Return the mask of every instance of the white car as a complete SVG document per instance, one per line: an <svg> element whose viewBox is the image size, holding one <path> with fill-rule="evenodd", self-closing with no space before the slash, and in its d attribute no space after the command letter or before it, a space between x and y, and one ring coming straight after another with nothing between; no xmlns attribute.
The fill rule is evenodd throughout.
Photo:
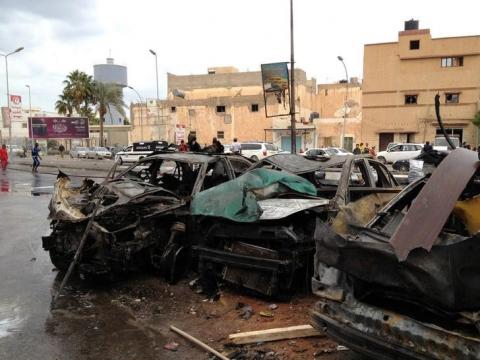
<svg viewBox="0 0 480 360"><path fill-rule="evenodd" d="M69 153L71 158L86 158L87 156L87 152L90 150L86 147L83 147L77 146L73 148L72 148Z"/></svg>
<svg viewBox="0 0 480 360"><path fill-rule="evenodd" d="M420 154L424 144L404 143L402 144L398 144L385 151L381 151L377 154L377 158L379 162L386 163L392 163L399 160L408 160L412 159L416 157Z"/></svg>
<svg viewBox="0 0 480 360"><path fill-rule="evenodd" d="M17 156L23 157L24 156L24 152L23 148L15 144L12 144L11 147L11 151L12 155ZM8 145L6 145L8 153L9 151L10 153L10 146Z"/></svg>
<svg viewBox="0 0 480 360"><path fill-rule="evenodd" d="M302 153L300 153L300 155L308 157L326 157L328 158L336 155L336 153L328 148L312 148Z"/></svg>
<svg viewBox="0 0 480 360"><path fill-rule="evenodd" d="M241 153L242 155L255 161L257 161L271 155L272 155L284 152L275 145L265 142L246 142L241 144Z"/></svg>
<svg viewBox="0 0 480 360"><path fill-rule="evenodd" d="M342 156L353 155L353 153L346 150L342 148L334 147L328 147L327 149L328 151L332 151L334 152L336 156Z"/></svg>
<svg viewBox="0 0 480 360"><path fill-rule="evenodd" d="M108 158L108 159L112 158L112 154L109 150L104 147L92 147L87 153L87 158L91 159L101 159Z"/></svg>
<svg viewBox="0 0 480 360"><path fill-rule="evenodd" d="M135 163L147 156L152 154L152 151L133 151L133 145L130 145L115 154L115 161L119 163L121 165L124 163Z"/></svg>

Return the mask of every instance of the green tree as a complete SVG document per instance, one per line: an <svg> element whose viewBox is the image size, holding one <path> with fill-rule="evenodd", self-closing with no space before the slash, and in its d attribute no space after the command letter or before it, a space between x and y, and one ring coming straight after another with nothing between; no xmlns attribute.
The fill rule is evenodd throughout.
<svg viewBox="0 0 480 360"><path fill-rule="evenodd" d="M91 118L93 114L91 110L91 106L93 102L94 92L94 82L92 76L78 70L76 70L67 75L67 79L63 81L64 87L63 94L70 99L76 112L80 115Z"/></svg>
<svg viewBox="0 0 480 360"><path fill-rule="evenodd" d="M123 93L121 87L112 83L106 84L98 82L94 82L93 90L93 101L96 110L99 114L100 122L100 146L104 146L103 125L105 120L105 116L112 107L116 109L124 118L126 105L123 99Z"/></svg>

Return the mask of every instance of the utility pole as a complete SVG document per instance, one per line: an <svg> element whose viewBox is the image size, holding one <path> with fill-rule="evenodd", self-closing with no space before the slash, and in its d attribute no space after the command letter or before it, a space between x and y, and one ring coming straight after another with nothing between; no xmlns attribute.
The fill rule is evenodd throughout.
<svg viewBox="0 0 480 360"><path fill-rule="evenodd" d="M290 20L291 54L291 64L290 68L291 72L290 77L291 77L290 99L290 106L291 128L291 153L296 155L296 132L295 109L296 104L295 97L295 86L294 63L294 32L293 9L293 0L290 0Z"/></svg>
<svg viewBox="0 0 480 360"><path fill-rule="evenodd" d="M157 54L154 50L150 49L150 53L155 56L156 79L156 100L155 105L156 103L157 121L157 125L160 130L160 115L158 110L159 94L159 89L158 70L158 65ZM162 114L162 122L163 120L163 107L161 108ZM165 140L163 139L156 139L159 140ZM159 134L160 136L160 132L159 130Z"/></svg>
<svg viewBox="0 0 480 360"><path fill-rule="evenodd" d="M343 124L342 133L341 144L341 148L345 148L345 133L346 125L347 107L348 95L349 85L349 81L347 69L344 60L342 56L337 56L337 58L343 65L345 71L346 79L346 90L344 102L344 109Z"/></svg>
<svg viewBox="0 0 480 360"><path fill-rule="evenodd" d="M31 89L30 85L24 85L28 88L29 100L29 117L30 129L32 132L32 136L31 140L32 148L33 150L34 143L32 126L31 120L32 116L31 99Z"/></svg>

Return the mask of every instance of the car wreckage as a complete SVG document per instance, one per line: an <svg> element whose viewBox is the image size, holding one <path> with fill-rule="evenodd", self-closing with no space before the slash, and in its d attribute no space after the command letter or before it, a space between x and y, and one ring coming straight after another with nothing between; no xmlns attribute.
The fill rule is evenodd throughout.
<svg viewBox="0 0 480 360"><path fill-rule="evenodd" d="M314 237L316 242L315 273L312 279L313 292L321 298L312 311L312 321L315 326L337 341L360 353L379 359L480 359L480 237L480 204L479 161L477 153L466 149L456 149L449 154L432 174L411 184L396 196L365 225L360 226L351 219L341 226L334 221L332 226L318 221Z"/></svg>
<svg viewBox="0 0 480 360"><path fill-rule="evenodd" d="M85 240L78 268L81 276L102 275L109 277L113 274L141 267L149 266L161 271L169 281L173 281L185 270L190 254L191 219L189 215L189 205L193 197L205 190L232 179L239 175L253 163L240 156L213 155L177 152L156 154L145 158L115 176L116 166L112 169L107 179L100 184L87 179L78 187L72 185L69 177L60 172L49 206L52 233L43 237L43 248L49 252L52 263L61 270L66 270L72 262L85 233Z"/></svg>
<svg viewBox="0 0 480 360"><path fill-rule="evenodd" d="M368 157L354 156L335 157L324 161L313 161L297 155L287 154L277 154L266 158L255 164L241 177L206 191L195 198L192 204L192 214L196 216L199 236L195 250L198 255L200 277L207 292L214 291L218 282L226 282L268 296L286 296L301 285L305 288L309 287L313 264L313 256L315 248L314 235L317 220L327 223L334 216L346 218L359 207L368 209L359 220L362 225L372 218L378 210L400 191L399 185L384 165ZM293 174L285 178L283 174Z"/></svg>

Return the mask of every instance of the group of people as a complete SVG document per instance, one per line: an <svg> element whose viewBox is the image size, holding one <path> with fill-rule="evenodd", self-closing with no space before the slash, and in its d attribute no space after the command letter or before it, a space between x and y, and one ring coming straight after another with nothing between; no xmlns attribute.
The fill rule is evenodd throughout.
<svg viewBox="0 0 480 360"><path fill-rule="evenodd" d="M369 143L365 143L365 145L362 143L359 144L357 143L353 151L353 154L358 155L362 154L366 154L370 155L374 157L376 156L376 151L375 146L369 147Z"/></svg>
<svg viewBox="0 0 480 360"><path fill-rule="evenodd" d="M38 143L35 143L35 144L31 151L33 163L32 164L32 173L36 173L40 164L41 157L40 154L41 149ZM5 144L2 144L1 148L0 149L0 164L3 171L6 171L8 166L9 161L9 157L8 150Z"/></svg>
<svg viewBox="0 0 480 360"><path fill-rule="evenodd" d="M178 149L181 152L185 152L189 151L194 152L204 152L212 154L220 154L224 153L224 147L219 140L215 136L212 140L212 142L209 146L205 145L203 149L197 141L196 136L189 136L188 143L183 140L182 139ZM234 141L234 145L235 143L239 144L235 138Z"/></svg>

